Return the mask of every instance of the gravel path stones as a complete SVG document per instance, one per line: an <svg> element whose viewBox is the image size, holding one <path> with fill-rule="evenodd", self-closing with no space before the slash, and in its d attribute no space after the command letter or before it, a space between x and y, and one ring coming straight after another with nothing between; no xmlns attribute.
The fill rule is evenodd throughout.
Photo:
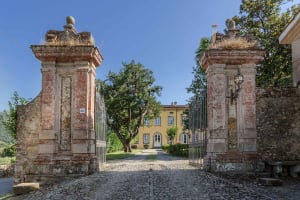
<svg viewBox="0 0 300 200"><path fill-rule="evenodd" d="M182 200L194 200L209 199L213 200L228 199L258 199L262 200L281 199L300 199L293 196L298 194L292 194L286 197L284 192L273 188L269 188L258 185L255 181L246 182L236 181L220 177L213 174L202 171L192 166L189 166L187 160L181 158L169 156L161 151L151 150L146 150L141 153L129 159L116 161L109 161L106 165L106 171L59 184L52 187L42 189L24 196L14 197L15 200L24 199L30 199L72 200L83 199L116 200L120 199L125 200L169 200L179 199ZM157 160L150 160L146 159L148 154L157 154Z"/></svg>

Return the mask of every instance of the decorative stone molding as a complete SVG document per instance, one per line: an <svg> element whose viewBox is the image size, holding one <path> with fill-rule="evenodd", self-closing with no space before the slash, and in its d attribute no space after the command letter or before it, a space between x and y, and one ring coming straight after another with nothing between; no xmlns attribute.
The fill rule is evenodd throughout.
<svg viewBox="0 0 300 200"><path fill-rule="evenodd" d="M65 46L57 45L59 46L36 45L32 45L31 48L33 52L37 59L41 60L43 62L47 62L51 61L56 62L72 62L83 61L87 61L91 63L95 66L97 66L101 64L103 60L103 58L100 53L97 47L86 45L88 46L78 45Z"/></svg>
<svg viewBox="0 0 300 200"><path fill-rule="evenodd" d="M67 23L64 27L64 31L50 30L46 33L45 39L46 41L45 45L55 45L53 46L62 45L94 45L94 39L91 33L89 32L85 32L77 33L77 32L74 26L75 24L75 20L72 16L68 16L66 19L66 23Z"/></svg>
<svg viewBox="0 0 300 200"><path fill-rule="evenodd" d="M200 61L202 68L207 69L209 65L216 64L225 64L229 69L230 65L242 65L251 63L253 64L257 64L263 59L265 52L264 50L260 49L256 48L258 49L236 49L232 50L224 49L209 49L205 52Z"/></svg>

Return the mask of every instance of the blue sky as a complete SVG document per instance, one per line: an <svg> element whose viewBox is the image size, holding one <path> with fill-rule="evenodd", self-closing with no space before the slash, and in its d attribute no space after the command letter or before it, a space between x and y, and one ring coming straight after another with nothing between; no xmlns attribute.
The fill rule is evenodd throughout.
<svg viewBox="0 0 300 200"><path fill-rule="evenodd" d="M87 31L92 32L97 46L100 50L104 58L104 63L96 70L97 78L105 79L109 71L118 72L122 67L122 62L129 62L133 59L153 71L156 79L156 84L163 87L162 96L157 99L163 104L170 104L173 100L185 105L190 95L186 93L186 88L190 85L192 78L192 68L195 64L194 57L200 38L211 36L212 31L211 24L219 24L218 32L222 32L225 27L225 20L239 14L240 0L117 0L86 0L82 1L74 0L70 1L54 0L49 1L35 0L29 0L23 1L12 0L1 2L0 19L0 111L8 108L7 103L15 90L21 96L27 98L35 98L41 89L41 82L40 63L34 56L31 50L30 45L43 43L45 34L48 29L63 30L66 16L71 15L77 20L75 26L78 32Z"/></svg>

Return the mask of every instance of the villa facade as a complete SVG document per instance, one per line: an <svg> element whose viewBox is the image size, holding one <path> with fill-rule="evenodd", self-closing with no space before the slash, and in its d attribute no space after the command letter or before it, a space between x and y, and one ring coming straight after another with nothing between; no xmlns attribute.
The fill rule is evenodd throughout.
<svg viewBox="0 0 300 200"><path fill-rule="evenodd" d="M185 119L184 110L188 109L188 105L177 105L175 102L170 105L163 105L161 109L160 116L156 118L151 120L145 118L143 125L140 129L138 134L134 140L133 140L132 144L137 145L137 148L141 149L146 147L147 148L160 148L164 145L170 144L171 141L168 138L167 133L167 129L173 127L173 126L178 127L178 131L173 142L173 144L179 143L188 144L190 139L188 133L183 131L183 120Z"/></svg>

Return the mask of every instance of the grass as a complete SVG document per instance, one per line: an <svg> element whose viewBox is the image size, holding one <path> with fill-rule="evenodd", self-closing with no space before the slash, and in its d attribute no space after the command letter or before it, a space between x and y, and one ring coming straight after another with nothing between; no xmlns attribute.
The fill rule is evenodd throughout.
<svg viewBox="0 0 300 200"><path fill-rule="evenodd" d="M150 154L146 156L146 160L156 160L157 158L157 154Z"/></svg>
<svg viewBox="0 0 300 200"><path fill-rule="evenodd" d="M115 153L110 153L106 155L106 160L112 160L123 159L128 158L132 156L134 156L134 154L127 152L113 152Z"/></svg>
<svg viewBox="0 0 300 200"><path fill-rule="evenodd" d="M125 152L121 151L110 153L109 152L106 156L106 160L110 160L123 159L131 157L135 155L135 153L137 153L143 150L132 150L132 152Z"/></svg>
<svg viewBox="0 0 300 200"><path fill-rule="evenodd" d="M5 165L10 164L15 162L16 158L17 157L0 157L0 165Z"/></svg>
<svg viewBox="0 0 300 200"><path fill-rule="evenodd" d="M245 49L252 48L256 46L256 42L252 42L245 40L247 39L241 38L228 38L230 39L225 39L222 41L218 43L213 47L210 48L215 48L232 49Z"/></svg>
<svg viewBox="0 0 300 200"><path fill-rule="evenodd" d="M14 196L14 194L10 193L8 194L3 195L5 196L0 196L0 200L4 200Z"/></svg>

